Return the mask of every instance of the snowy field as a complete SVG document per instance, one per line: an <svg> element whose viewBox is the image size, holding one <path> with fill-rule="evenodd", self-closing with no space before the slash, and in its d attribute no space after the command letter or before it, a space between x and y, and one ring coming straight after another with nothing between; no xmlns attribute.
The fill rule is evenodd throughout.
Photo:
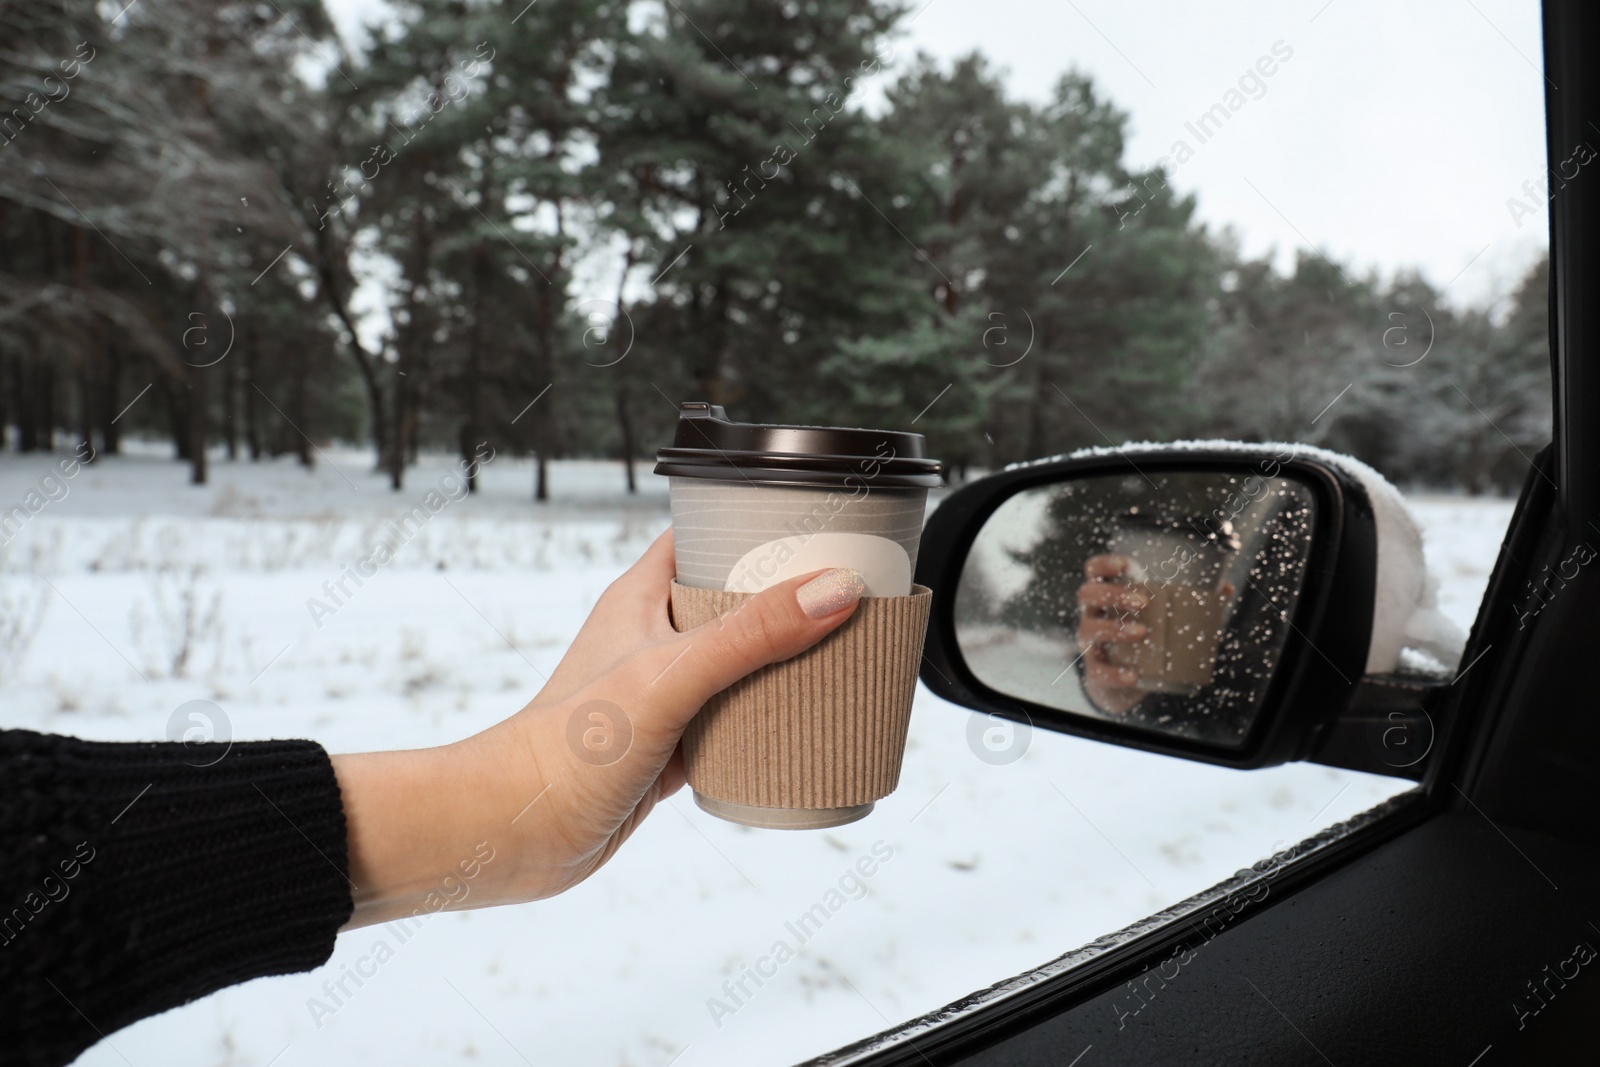
<svg viewBox="0 0 1600 1067"><path fill-rule="evenodd" d="M837 830L794 834L738 828L699 812L685 792L656 813L607 869L563 898L518 908L436 915L403 945L384 926L343 934L331 963L313 974L257 980L114 1034L78 1062L139 1067L554 1063L614 1067L787 1064L850 1042L1033 966L1194 893L1283 846L1396 793L1405 783L1304 764L1240 773L1035 731L1021 760L999 765L974 754L971 714L920 691L901 786L866 820ZM430 457L394 495L361 454L335 451L309 475L287 460L263 465L215 463L210 487L194 488L163 448L87 467L0 551L0 723L109 740L166 738L172 713L190 699L215 701L233 738L312 737L336 751L419 746L457 739L519 709L554 666L599 593L667 524L665 484L641 465L638 497L624 496L619 465L575 462L552 466L553 504L531 505L531 465L501 457L484 470L482 494L450 504L318 629L306 605L453 465L449 457ZM1513 504L1509 501L1426 498L1416 501L1449 614L1469 627ZM760 989L734 999L725 991L847 872L874 849L891 857ZM380 939L395 953L331 1015L312 1011L325 983L372 954ZM55 460L0 456L0 508L22 500Z"/></svg>

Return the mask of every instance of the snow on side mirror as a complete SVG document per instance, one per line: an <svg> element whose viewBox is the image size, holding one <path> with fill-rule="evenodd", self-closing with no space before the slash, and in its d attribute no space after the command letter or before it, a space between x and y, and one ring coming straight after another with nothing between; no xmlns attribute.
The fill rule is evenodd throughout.
<svg viewBox="0 0 1600 1067"><path fill-rule="evenodd" d="M1234 767L1257 767L1315 756L1370 674L1396 671L1407 619L1397 629L1390 609L1376 622L1380 526L1395 528L1394 510L1410 522L1398 494L1379 475L1350 459L1304 446L1205 442L1186 446L1130 446L1017 465L963 487L945 499L925 527L915 580L936 590L921 679L938 695L966 707L1044 728ZM1411 768L1374 750L1371 770L1406 774ZM1431 645L1433 660L1449 658L1449 636ZM1415 570L1420 574L1420 534L1415 535Z"/></svg>

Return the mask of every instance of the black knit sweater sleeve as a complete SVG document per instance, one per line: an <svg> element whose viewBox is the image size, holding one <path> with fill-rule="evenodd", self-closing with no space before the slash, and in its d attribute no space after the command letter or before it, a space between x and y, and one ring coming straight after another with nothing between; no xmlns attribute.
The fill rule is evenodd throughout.
<svg viewBox="0 0 1600 1067"><path fill-rule="evenodd" d="M342 800L329 756L318 744L302 740L184 746L179 743L103 743L22 731L0 731L0 1056L7 1064L66 1064L101 1037L138 1020L251 978L310 970L330 958L337 931L353 913Z"/></svg>

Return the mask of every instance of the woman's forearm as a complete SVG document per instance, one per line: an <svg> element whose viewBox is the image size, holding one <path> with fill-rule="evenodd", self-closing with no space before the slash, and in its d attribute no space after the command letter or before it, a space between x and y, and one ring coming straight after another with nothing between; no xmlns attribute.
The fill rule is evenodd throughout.
<svg viewBox="0 0 1600 1067"><path fill-rule="evenodd" d="M515 759L492 750L504 737L492 731L455 744L425 749L333 756L333 765L344 799L354 910L345 930L438 911L483 907L526 897L506 890L515 873L517 850L511 847L514 838L525 848L537 834L538 814L528 804L543 788L535 768L523 762L516 775L528 797L520 801L507 772Z"/></svg>

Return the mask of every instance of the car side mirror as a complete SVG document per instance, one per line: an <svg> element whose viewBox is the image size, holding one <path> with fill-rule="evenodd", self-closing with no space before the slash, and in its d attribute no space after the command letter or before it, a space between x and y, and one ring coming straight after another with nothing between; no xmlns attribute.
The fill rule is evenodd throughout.
<svg viewBox="0 0 1600 1067"><path fill-rule="evenodd" d="M1158 447L1105 451L1014 466L956 490L930 516L922 538L915 580L936 590L920 678L935 694L966 707L1035 726L1242 769L1310 758L1392 774L1420 774L1411 757L1432 741L1412 732L1427 686L1398 686L1403 698L1369 710L1362 741L1351 744L1351 702L1362 686L1372 632L1377 568L1377 527L1366 487L1348 471L1296 446L1237 446L1195 449ZM1393 707L1415 709L1402 722Z"/></svg>

